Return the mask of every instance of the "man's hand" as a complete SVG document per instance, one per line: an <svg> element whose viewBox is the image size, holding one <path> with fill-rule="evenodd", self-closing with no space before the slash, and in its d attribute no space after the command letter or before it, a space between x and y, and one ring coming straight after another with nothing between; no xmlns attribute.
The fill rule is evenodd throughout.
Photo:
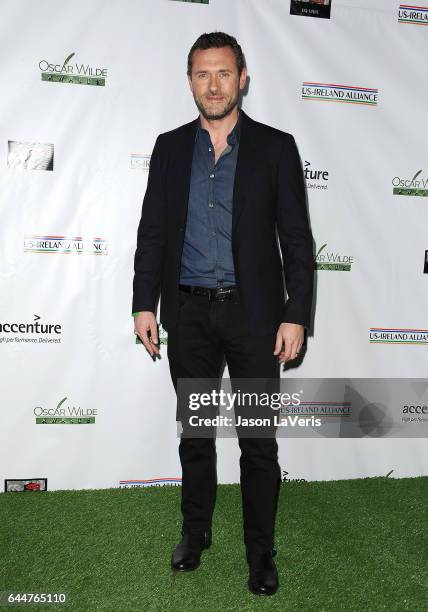
<svg viewBox="0 0 428 612"><path fill-rule="evenodd" d="M134 324L135 332L140 338L143 344L151 356L154 357L160 353L156 318L154 313L150 311L143 311L134 317ZM148 333L150 330L150 339Z"/></svg>
<svg viewBox="0 0 428 612"><path fill-rule="evenodd" d="M299 324L284 322L279 326L276 338L276 342L275 346L274 355L279 355L278 362L283 363L292 359L295 359L298 355L302 346L304 338L304 326ZM285 345L285 350L281 351L283 344Z"/></svg>

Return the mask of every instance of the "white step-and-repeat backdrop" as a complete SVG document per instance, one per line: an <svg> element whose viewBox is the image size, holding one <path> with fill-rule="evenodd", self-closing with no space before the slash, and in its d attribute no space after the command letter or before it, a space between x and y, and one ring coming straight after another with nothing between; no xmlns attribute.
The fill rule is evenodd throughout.
<svg viewBox="0 0 428 612"><path fill-rule="evenodd" d="M0 479L29 481L29 488L62 489L121 487L180 482L174 394L166 356L154 363L135 339L131 314L133 259L151 152L157 135L198 116L186 79L187 52L200 33L220 29L236 36L246 55L250 81L242 106L252 118L294 134L305 170L310 218L316 245L316 307L313 330L303 364L284 373L283 377L425 379L428 369L428 142L426 129L428 26L428 0L419 8L392 0L291 1L287 0L120 0L75 0L71 2L11 0L2 3L0 26L0 242L1 264L0 321L1 385ZM383 475L398 477L427 474L428 452L425 438L414 436L414 427L427 422L426 387L422 381L416 394L391 406L398 420L413 427L411 436L389 436L379 427L357 437L280 438L280 461L285 479L327 480ZM236 439L218 440L219 482L239 482L238 447Z"/></svg>

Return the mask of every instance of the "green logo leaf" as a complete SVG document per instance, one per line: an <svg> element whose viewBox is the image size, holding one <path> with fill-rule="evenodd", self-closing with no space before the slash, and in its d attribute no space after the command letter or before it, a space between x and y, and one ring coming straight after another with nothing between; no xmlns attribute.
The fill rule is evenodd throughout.
<svg viewBox="0 0 428 612"><path fill-rule="evenodd" d="M414 181L419 174L421 174L422 170L422 169L420 170L416 173L412 179L412 183Z"/></svg>
<svg viewBox="0 0 428 612"><path fill-rule="evenodd" d="M70 54L66 59L63 64L63 70L64 68L69 61L75 54L75 52L74 52Z"/></svg>
<svg viewBox="0 0 428 612"><path fill-rule="evenodd" d="M317 259L322 250L327 246L327 243L325 243L319 250L316 255L315 259Z"/></svg>

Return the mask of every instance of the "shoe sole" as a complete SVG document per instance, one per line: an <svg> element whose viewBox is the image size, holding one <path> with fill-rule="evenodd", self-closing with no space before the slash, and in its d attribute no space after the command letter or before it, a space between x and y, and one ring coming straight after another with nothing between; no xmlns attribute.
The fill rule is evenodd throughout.
<svg viewBox="0 0 428 612"><path fill-rule="evenodd" d="M179 573L183 573L192 571L197 570L200 565L200 563L199 562L196 566L189 568L182 568L184 569L175 568L171 563L171 568L174 574Z"/></svg>

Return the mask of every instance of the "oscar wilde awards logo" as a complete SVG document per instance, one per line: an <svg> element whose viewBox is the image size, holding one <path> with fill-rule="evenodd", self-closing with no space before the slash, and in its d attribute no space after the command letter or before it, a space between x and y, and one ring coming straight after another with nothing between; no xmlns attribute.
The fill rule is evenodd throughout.
<svg viewBox="0 0 428 612"><path fill-rule="evenodd" d="M307 16L321 18L325 18L330 19L331 1L329 0L291 0L290 7L290 14L294 15Z"/></svg>
<svg viewBox="0 0 428 612"><path fill-rule="evenodd" d="M328 186L327 182L329 179L329 172L326 170L316 170L311 168L311 163L305 160L304 165L304 173L306 184L307 189L327 190Z"/></svg>
<svg viewBox="0 0 428 612"><path fill-rule="evenodd" d="M92 67L88 64L78 63L70 63L70 61L75 55L75 51L67 56L63 63L58 63L50 62L45 59L40 60L38 65L41 72L41 80L49 82L64 83L99 86L105 86L107 74L107 68Z"/></svg>
<svg viewBox="0 0 428 612"><path fill-rule="evenodd" d="M428 197L428 178L424 178L421 176L422 172L422 168L416 172L412 178L402 178L397 176L392 179L393 191L393 195L410 196Z"/></svg>
<svg viewBox="0 0 428 612"><path fill-rule="evenodd" d="M8 153L7 164L8 168L18 168L24 170L42 170L53 171L54 149L54 145L45 143L35 142L12 141L8 141Z"/></svg>
<svg viewBox="0 0 428 612"><path fill-rule="evenodd" d="M42 318L38 315L34 315L34 322L29 323L23 322L8 322L0 321L0 333L6 334L0 337L0 343L9 343L13 342L18 343L61 343L62 326L59 324L38 322Z"/></svg>
<svg viewBox="0 0 428 612"><path fill-rule="evenodd" d="M176 477L168 478L164 477L149 479L139 480L120 480L119 484L119 488L123 489L128 488L145 488L150 487L173 486L181 486L182 482L182 478Z"/></svg>
<svg viewBox="0 0 428 612"><path fill-rule="evenodd" d="M315 270L340 271L350 271L354 262L354 257L351 255L340 254L337 252L327 251L323 250L327 247L327 243L323 245L318 251L315 258Z"/></svg>
<svg viewBox="0 0 428 612"><path fill-rule="evenodd" d="M363 105L376 106L378 103L378 89L353 86L347 85L331 84L312 82L303 82L302 89L302 99L307 100L348 103Z"/></svg>
<svg viewBox="0 0 428 612"><path fill-rule="evenodd" d="M396 328L379 328L370 328L369 333L369 344L394 344L417 345L428 345L428 329Z"/></svg>
<svg viewBox="0 0 428 612"><path fill-rule="evenodd" d="M65 254L79 254L108 255L109 242L105 239L97 237L91 238L58 236L48 235L24 235L24 253L42 253Z"/></svg>
<svg viewBox="0 0 428 612"><path fill-rule="evenodd" d="M40 406L35 407L33 411L35 418L35 423L38 424L48 425L52 424L56 425L69 424L77 424L81 425L86 424L94 424L99 411L95 408L90 408L84 409L79 406L65 404L67 397L64 397L56 406L52 408Z"/></svg>
<svg viewBox="0 0 428 612"><path fill-rule="evenodd" d="M398 22L405 24L428 25L428 6L418 6L406 4L400 4L398 14Z"/></svg>

